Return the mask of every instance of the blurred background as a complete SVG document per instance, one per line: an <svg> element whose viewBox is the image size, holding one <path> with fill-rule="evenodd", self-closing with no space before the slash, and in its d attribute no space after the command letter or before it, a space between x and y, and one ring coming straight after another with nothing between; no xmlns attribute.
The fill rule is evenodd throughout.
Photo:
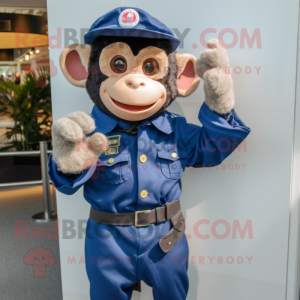
<svg viewBox="0 0 300 300"><path fill-rule="evenodd" d="M48 31L46 1L38 1L23 1L0 1L0 125L0 152L11 151L22 151L39 150L39 141L48 141L51 148L51 139L50 130L52 122L51 95L50 85ZM6 183L27 180L36 180L40 177L39 170L39 157L5 156L0 156L0 183ZM18 172L20 167L28 164L32 167L30 174Z"/></svg>
<svg viewBox="0 0 300 300"><path fill-rule="evenodd" d="M45 164L51 149L51 136L50 131L52 123L51 90L48 36L47 5L46 0L0 0L0 226L2 241L0 249L0 281L1 299L41 299L62 299L59 250L57 231L55 226L56 206L55 190L45 172ZM37 253L34 259L39 259L38 251L43 248L44 253L50 251L55 261L54 265L40 269L39 264L27 265L24 259L28 252L33 250ZM20 228L24 229L25 234L17 235ZM41 146L44 150L44 157L41 151ZM40 234L32 235L37 230ZM49 235L43 235L48 230Z"/></svg>

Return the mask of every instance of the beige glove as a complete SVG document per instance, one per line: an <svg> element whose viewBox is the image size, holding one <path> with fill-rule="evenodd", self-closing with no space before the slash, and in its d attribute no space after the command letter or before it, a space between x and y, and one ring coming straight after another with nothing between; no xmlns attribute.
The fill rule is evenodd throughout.
<svg viewBox="0 0 300 300"><path fill-rule="evenodd" d="M233 109L234 105L234 96L233 83L231 75L231 70L229 66L229 61L225 47L222 47L217 39L211 39L208 43L208 49L200 53L200 59L196 63L196 69L197 73L204 81L205 103L211 110L220 114L224 114L229 112Z"/></svg>
<svg viewBox="0 0 300 300"><path fill-rule="evenodd" d="M53 155L53 159L57 166L57 169L63 173L68 174L78 174L87 169L98 162L98 157L108 148L108 139L101 133L96 132L91 137L86 137L86 134L93 132L95 129L95 123L93 118L82 112L78 111L71 114L65 118L61 118L54 123L52 127Z"/></svg>

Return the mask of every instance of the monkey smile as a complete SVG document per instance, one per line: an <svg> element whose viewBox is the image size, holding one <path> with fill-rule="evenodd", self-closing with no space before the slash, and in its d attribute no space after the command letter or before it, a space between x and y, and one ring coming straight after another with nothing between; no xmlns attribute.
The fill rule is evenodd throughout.
<svg viewBox="0 0 300 300"><path fill-rule="evenodd" d="M148 105L144 106L137 106L125 104L117 101L111 98L114 104L119 107L126 110L131 111L141 111L146 110L150 108L156 104L156 102L153 104Z"/></svg>
<svg viewBox="0 0 300 300"><path fill-rule="evenodd" d="M111 99L114 104L115 105L124 110L130 111L133 112L138 112L145 111L156 105L160 100L161 98L159 100L152 104L143 106L131 105L120 102L116 100L109 96L107 92L105 94Z"/></svg>

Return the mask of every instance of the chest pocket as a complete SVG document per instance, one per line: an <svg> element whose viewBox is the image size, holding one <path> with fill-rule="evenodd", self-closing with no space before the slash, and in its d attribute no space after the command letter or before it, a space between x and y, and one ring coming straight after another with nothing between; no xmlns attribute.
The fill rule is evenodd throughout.
<svg viewBox="0 0 300 300"><path fill-rule="evenodd" d="M114 185L123 183L128 180L131 174L129 153L121 153L116 156L107 156L103 155L100 160L97 164L97 177L100 182L104 184L110 185Z"/></svg>
<svg viewBox="0 0 300 300"><path fill-rule="evenodd" d="M163 150L159 150L158 152L158 156L160 160L161 171L166 178L171 179L177 180L181 178L183 174L185 162L184 161L187 156L186 151L185 149L181 150L174 149L170 150L165 149Z"/></svg>

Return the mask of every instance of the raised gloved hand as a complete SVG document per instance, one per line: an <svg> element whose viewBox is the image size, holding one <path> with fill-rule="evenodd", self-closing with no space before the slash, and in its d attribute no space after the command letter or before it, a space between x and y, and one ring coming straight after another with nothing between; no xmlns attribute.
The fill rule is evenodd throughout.
<svg viewBox="0 0 300 300"><path fill-rule="evenodd" d="M233 83L231 75L231 70L229 66L229 61L225 47L222 47L217 39L211 39L208 43L208 49L201 52L200 57L196 63L196 70L198 75L204 80L205 102L208 107L213 111L220 114L225 114L229 112L233 109L234 103L234 96Z"/></svg>
<svg viewBox="0 0 300 300"><path fill-rule="evenodd" d="M97 132L88 137L85 136L95 130L95 123L93 118L82 112L78 111L70 114L66 118L62 118L58 120L53 124L52 129L53 153L53 159L57 166L58 171L67 174L79 174L98 162L98 157L108 148L108 142L106 137L101 133Z"/></svg>

